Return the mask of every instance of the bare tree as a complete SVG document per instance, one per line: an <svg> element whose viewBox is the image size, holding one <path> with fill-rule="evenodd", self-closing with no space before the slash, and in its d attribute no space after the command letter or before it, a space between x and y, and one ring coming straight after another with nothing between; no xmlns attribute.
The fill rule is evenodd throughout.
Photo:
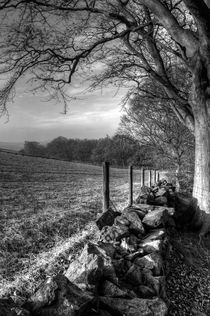
<svg viewBox="0 0 210 316"><path fill-rule="evenodd" d="M82 76L88 68L97 66L97 71L101 70L101 76L97 76L97 83L104 82L107 78L109 82L118 79L118 83L133 82L141 90L141 83L145 78L155 80L164 90L167 96L171 101L170 105L178 117L195 134L195 170L193 195L198 201L200 208L206 212L201 214L199 220L203 224L202 233L208 230L210 223L210 130L209 124L210 114L209 106L210 96L210 6L209 1L199 0L69 0L0 0L1 18L0 71L6 80L0 94L0 103L2 112L6 111L6 102L12 97L13 89L19 79L25 75L32 79L37 88L50 90L54 96L61 96L64 100L73 76ZM183 72L186 78L183 82Z"/></svg>
<svg viewBox="0 0 210 316"><path fill-rule="evenodd" d="M177 192L180 188L180 179L184 172L186 177L186 172L194 169L192 168L194 152L194 138L190 131L180 122L169 105L166 107L166 102L162 103L155 98L151 99L142 98L136 94L125 108L125 114L122 116L119 131L125 133L135 138L140 144L149 146L153 149L156 156L156 167L163 167L163 165L171 170L175 169ZM150 91L154 90L151 86Z"/></svg>

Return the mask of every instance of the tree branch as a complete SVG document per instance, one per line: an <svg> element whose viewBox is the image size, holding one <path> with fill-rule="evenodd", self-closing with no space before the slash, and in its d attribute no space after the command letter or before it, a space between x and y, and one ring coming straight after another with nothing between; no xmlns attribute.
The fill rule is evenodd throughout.
<svg viewBox="0 0 210 316"><path fill-rule="evenodd" d="M160 1L156 0L141 0L142 4L144 4L157 18L160 24L164 27L174 40L176 42L182 47L186 50L186 58L192 58L195 54L198 48L198 41L192 31L185 29L181 27L176 19L169 10L169 9L164 6Z"/></svg>

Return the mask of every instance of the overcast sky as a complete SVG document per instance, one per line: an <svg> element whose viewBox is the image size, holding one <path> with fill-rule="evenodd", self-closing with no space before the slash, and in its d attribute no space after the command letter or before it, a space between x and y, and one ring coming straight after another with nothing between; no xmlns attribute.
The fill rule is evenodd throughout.
<svg viewBox="0 0 210 316"><path fill-rule="evenodd" d="M69 102L69 109L66 115L62 114L63 109L63 105L52 102L44 102L40 100L40 97L32 95L30 92L26 93L24 87L19 86L16 91L16 96L13 103L8 106L10 116L9 120L6 124L6 117L0 118L0 141L13 142L21 142L26 140L48 141L58 136L63 136L69 138L94 138L105 137L107 134L111 136L114 134L118 126L122 112L120 103L122 98L125 94L127 90L123 89L117 92L117 88L106 88L89 93L84 93L82 87L77 85L73 89L73 95L81 97L77 100Z"/></svg>

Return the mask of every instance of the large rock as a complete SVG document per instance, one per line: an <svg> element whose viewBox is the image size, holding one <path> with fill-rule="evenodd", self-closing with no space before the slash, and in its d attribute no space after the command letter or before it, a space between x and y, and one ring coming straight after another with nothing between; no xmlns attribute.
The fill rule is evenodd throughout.
<svg viewBox="0 0 210 316"><path fill-rule="evenodd" d="M124 214L126 218L127 218L130 223L129 228L129 230L132 230L138 234L144 234L144 228L140 219L138 215L134 212L128 212Z"/></svg>
<svg viewBox="0 0 210 316"><path fill-rule="evenodd" d="M153 204L159 206L167 206L168 204L168 198L165 196L160 196L156 197L153 201Z"/></svg>
<svg viewBox="0 0 210 316"><path fill-rule="evenodd" d="M75 316L115 316L123 316L119 313L115 311L113 308L108 306L102 302L101 302L96 298L82 305L79 310L75 313Z"/></svg>
<svg viewBox="0 0 210 316"><path fill-rule="evenodd" d="M117 225L120 225L129 226L130 224L129 220L123 215L116 217L114 222L116 226Z"/></svg>
<svg viewBox="0 0 210 316"><path fill-rule="evenodd" d="M166 196L167 196L167 189L164 187L160 188L155 192L155 197Z"/></svg>
<svg viewBox="0 0 210 316"><path fill-rule="evenodd" d="M153 253L152 253L140 258L136 258L134 262L135 264L139 266L143 269L153 270L152 271L155 276L156 275L160 275L163 269L163 263L162 258L159 253L155 252Z"/></svg>
<svg viewBox="0 0 210 316"><path fill-rule="evenodd" d="M142 186L139 194L136 200L136 203L139 204L146 204L149 196L151 192L151 189L150 188L146 186Z"/></svg>
<svg viewBox="0 0 210 316"><path fill-rule="evenodd" d="M135 288L135 293L139 296L137 297L144 298L152 298L156 296L156 294L155 290L149 287L150 286L143 285L139 285L139 286Z"/></svg>
<svg viewBox="0 0 210 316"><path fill-rule="evenodd" d="M81 305L93 298L88 294L79 289L79 288L68 280L65 276L60 274L55 277L51 277L46 280L36 292L28 301L25 305L34 315L45 316L74 316L76 310L78 310Z"/></svg>
<svg viewBox="0 0 210 316"><path fill-rule="evenodd" d="M141 220L142 220L148 211L147 210L147 209L142 207L142 208L134 206L129 206L131 207L128 207L123 210L123 214L132 213L130 212L134 213L133 212L137 214ZM145 205L147 204L142 204Z"/></svg>
<svg viewBox="0 0 210 316"><path fill-rule="evenodd" d="M99 217L96 222L97 225L100 230L105 226L112 226L114 223L115 218L121 214L122 213L116 212L114 211L110 208Z"/></svg>
<svg viewBox="0 0 210 316"><path fill-rule="evenodd" d="M113 264L112 266L112 261L110 257L106 255L106 252L95 244L89 243L84 248L80 256L69 265L68 269L65 274L68 279L76 284L80 287L83 287L84 284L88 284L88 282L92 284L94 283L93 279L97 277L97 278L102 277L106 273L110 273L115 279L115 274ZM100 281L99 279L95 281L96 283Z"/></svg>
<svg viewBox="0 0 210 316"><path fill-rule="evenodd" d="M131 284L135 286L137 286L141 284L142 284L142 273L141 269L138 265L132 264L132 265L125 275L123 279L126 283Z"/></svg>
<svg viewBox="0 0 210 316"><path fill-rule="evenodd" d="M121 239L120 247L127 251L128 252L133 252L137 250L138 246L131 243L129 243L129 237Z"/></svg>
<svg viewBox="0 0 210 316"><path fill-rule="evenodd" d="M138 251L135 252L127 255L126 254L125 259L130 261L134 261L136 258L141 257L144 255L144 250L140 248L139 247Z"/></svg>
<svg viewBox="0 0 210 316"><path fill-rule="evenodd" d="M124 260L124 258L120 258L122 259L117 259L113 260L113 264L116 272L117 277L122 278L123 278L132 265L132 262L128 260Z"/></svg>
<svg viewBox="0 0 210 316"><path fill-rule="evenodd" d="M112 258L114 257L116 251L116 247L114 247L114 245L110 243L106 243L99 241L97 244L99 248L105 251L106 255Z"/></svg>
<svg viewBox="0 0 210 316"><path fill-rule="evenodd" d="M129 291L128 289L123 288L123 289L119 287L115 284L112 283L112 282L105 280L102 284L100 288L100 293L98 293L102 296L115 297L119 297L128 298L128 297L132 298L136 297L135 293L133 291Z"/></svg>
<svg viewBox="0 0 210 316"><path fill-rule="evenodd" d="M163 228L159 228L161 229L157 229L150 231L150 233L143 239L145 242L149 241L158 240L162 240L166 235L166 230Z"/></svg>
<svg viewBox="0 0 210 316"><path fill-rule="evenodd" d="M163 276L153 276L151 270L147 269L145 269L142 271L142 275L144 280L144 285L148 286L154 290L157 296L158 296L164 299L166 298L165 289L165 277Z"/></svg>
<svg viewBox="0 0 210 316"><path fill-rule="evenodd" d="M155 228L165 226L166 222L167 223L169 215L167 209L161 208L152 211L145 215L145 216L142 222L148 227L153 228Z"/></svg>
<svg viewBox="0 0 210 316"><path fill-rule="evenodd" d="M122 315L131 316L163 316L167 315L167 307L163 300L159 298L151 299L145 299L135 298L130 300L128 299L112 298L104 297L100 297L100 300L105 304L111 307L116 309L116 311L121 313Z"/></svg>
<svg viewBox="0 0 210 316"><path fill-rule="evenodd" d="M144 253L149 254L154 252L158 252L161 253L162 251L163 242L161 240L157 240L147 241L146 240L142 242L139 246L143 249Z"/></svg>
<svg viewBox="0 0 210 316"><path fill-rule="evenodd" d="M110 227L108 226L103 227L102 232L101 230L100 241L101 241L105 243L115 243L116 241L120 241L122 238L130 236L129 235L129 231L128 226L124 225L117 224L119 225L114 224L114 225Z"/></svg>
<svg viewBox="0 0 210 316"><path fill-rule="evenodd" d="M155 206L154 205L144 204L138 204L138 208L143 212L145 213L145 215L149 212L155 209Z"/></svg>
<svg viewBox="0 0 210 316"><path fill-rule="evenodd" d="M160 211L163 210L161 211L166 210L167 210L168 214L171 216L173 216L175 211L174 207L159 206L157 207L158 206L154 206L154 210L156 210L156 209Z"/></svg>
<svg viewBox="0 0 210 316"><path fill-rule="evenodd" d="M139 216L140 215L136 212L132 211L131 212L132 208L128 208L124 210L122 215L118 217L116 217L115 221L115 225L124 226L130 227L129 228L129 230L133 230L135 233L139 234L143 234L144 232L144 228L141 221L140 217L144 218L143 217L145 216L145 212L144 214L140 209L139 212L143 215Z"/></svg>

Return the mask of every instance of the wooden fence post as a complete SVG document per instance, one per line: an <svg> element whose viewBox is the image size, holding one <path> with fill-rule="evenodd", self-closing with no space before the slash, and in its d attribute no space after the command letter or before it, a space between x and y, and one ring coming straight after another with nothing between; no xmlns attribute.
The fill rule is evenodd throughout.
<svg viewBox="0 0 210 316"><path fill-rule="evenodd" d="M157 182L157 170L155 168L154 173L154 184L158 183Z"/></svg>
<svg viewBox="0 0 210 316"><path fill-rule="evenodd" d="M152 176L153 181L152 179L152 185L154 185L155 187L156 181L156 171L154 168L153 173L153 178Z"/></svg>
<svg viewBox="0 0 210 316"><path fill-rule="evenodd" d="M142 186L145 186L145 177L146 171L143 167L142 169Z"/></svg>
<svg viewBox="0 0 210 316"><path fill-rule="evenodd" d="M109 192L109 162L104 162L103 165L103 212L106 212L109 208L109 203L110 199Z"/></svg>
<svg viewBox="0 0 210 316"><path fill-rule="evenodd" d="M160 179L160 175L158 171L157 173L157 181L158 183Z"/></svg>
<svg viewBox="0 0 210 316"><path fill-rule="evenodd" d="M153 186L152 185L152 170L149 170L149 187Z"/></svg>
<svg viewBox="0 0 210 316"><path fill-rule="evenodd" d="M128 172L129 182L129 202L128 206L132 206L133 202L133 166L129 166Z"/></svg>
<svg viewBox="0 0 210 316"><path fill-rule="evenodd" d="M141 168L140 171L140 185L142 188L143 184L143 168Z"/></svg>

